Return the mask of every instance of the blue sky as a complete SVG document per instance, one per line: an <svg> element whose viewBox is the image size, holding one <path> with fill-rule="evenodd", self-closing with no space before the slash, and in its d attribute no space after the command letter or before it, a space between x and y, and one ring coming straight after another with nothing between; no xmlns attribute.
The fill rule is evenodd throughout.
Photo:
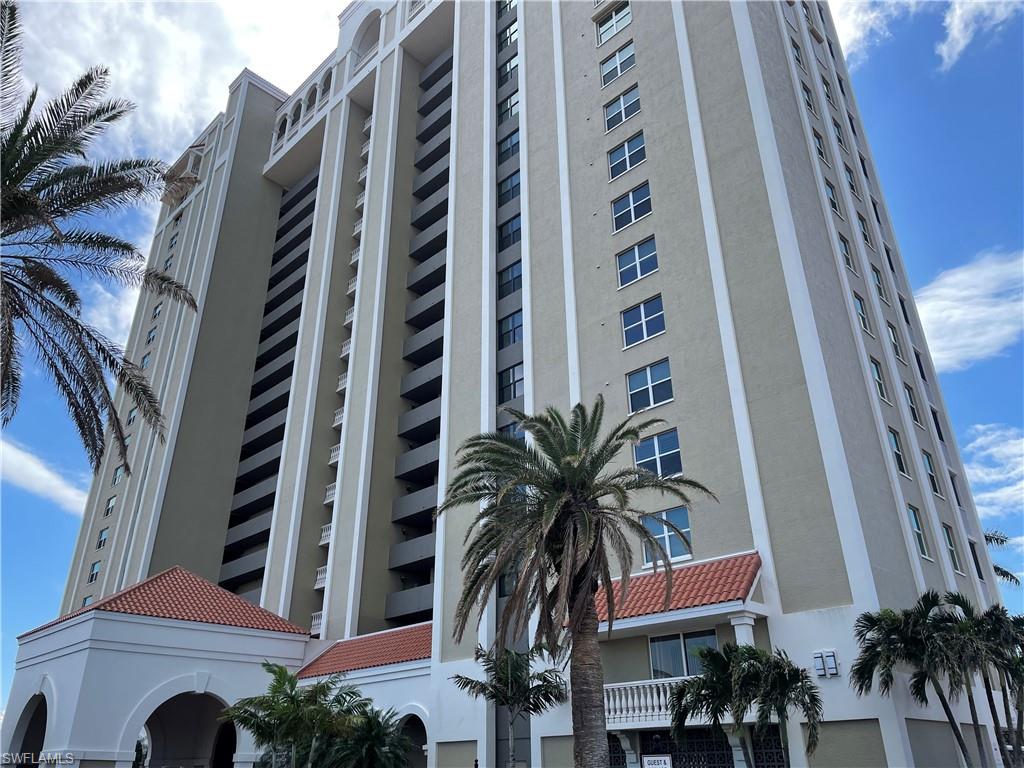
<svg viewBox="0 0 1024 768"><path fill-rule="evenodd" d="M1024 30L1020 5L843 3L834 9L853 72L854 87L901 247L926 326L954 426L987 526L999 528L1015 539L994 558L1014 572L1024 572L1024 299L1024 194L1021 170L1024 166ZM51 92L92 63L103 61L113 68L115 93L131 97L141 106L131 125L111 138L107 150L145 152L172 159L223 105L229 83L245 65L286 89L295 88L335 44L337 4L317 4L285 16L246 12L246 7L182 4L61 6L55 3L26 6L26 75ZM56 616L91 474L76 435L47 380L28 370L18 416L4 432L0 494L1 701L7 700L17 635ZM115 338L123 339L132 316L133 294L86 285L87 316ZM154 213L146 209L118 220L116 227L146 247ZM1024 610L1021 591L1003 590L1011 610ZM194 34L196 28L219 30L215 44ZM281 56L280 39L295 39L293 50ZM272 27L253 27L259 17L276 19Z"/></svg>

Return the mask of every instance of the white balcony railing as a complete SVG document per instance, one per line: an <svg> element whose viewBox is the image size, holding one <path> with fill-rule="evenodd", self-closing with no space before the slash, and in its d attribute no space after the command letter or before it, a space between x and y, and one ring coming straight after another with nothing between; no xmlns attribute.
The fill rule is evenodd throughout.
<svg viewBox="0 0 1024 768"><path fill-rule="evenodd" d="M357 196L355 206L357 210L362 210L365 202L365 198L366 194L365 191L361 191Z"/></svg>
<svg viewBox="0 0 1024 768"><path fill-rule="evenodd" d="M357 284L357 277L353 277L348 280L347 286L347 294L351 295L355 293Z"/></svg>
<svg viewBox="0 0 1024 768"><path fill-rule="evenodd" d="M344 318L344 324L346 327L350 327L354 320L355 308L350 308L346 310Z"/></svg>
<svg viewBox="0 0 1024 768"><path fill-rule="evenodd" d="M324 566L318 567L316 571L314 583L314 589L322 589L325 587L327 578L327 567L325 564Z"/></svg>
<svg viewBox="0 0 1024 768"><path fill-rule="evenodd" d="M357 247L352 250L350 254L350 264L353 265L357 264L360 258L361 247Z"/></svg>
<svg viewBox="0 0 1024 768"><path fill-rule="evenodd" d="M360 238L363 230L363 219L361 218L356 221L356 222L353 228L353 237Z"/></svg>
<svg viewBox="0 0 1024 768"><path fill-rule="evenodd" d="M360 152L362 157L366 157L368 154L370 146L370 141L368 138L361 146Z"/></svg>
<svg viewBox="0 0 1024 768"><path fill-rule="evenodd" d="M346 340L342 343L340 355L341 359L345 359L349 356L351 349L351 340Z"/></svg>
<svg viewBox="0 0 1024 768"><path fill-rule="evenodd" d="M336 392L340 394L344 392L347 387L347 374L339 374L336 390ZM334 427L340 426L340 423L336 422ZM337 411L336 413L336 419L337 417Z"/></svg>
<svg viewBox="0 0 1024 768"><path fill-rule="evenodd" d="M627 724L650 723L664 726L671 722L671 714L669 705L672 689L684 678L666 678L662 679L638 681L604 685L604 696L607 724L619 726Z"/></svg>
<svg viewBox="0 0 1024 768"><path fill-rule="evenodd" d="M332 483L326 486L324 498L324 505L332 504L335 498L336 492L336 483Z"/></svg>
<svg viewBox="0 0 1024 768"><path fill-rule="evenodd" d="M368 166L364 165L360 170L357 177L357 183L364 183L367 177L368 171Z"/></svg>
<svg viewBox="0 0 1024 768"><path fill-rule="evenodd" d="M322 629L323 611L316 611L312 613L311 620L311 634L319 635Z"/></svg>
<svg viewBox="0 0 1024 768"><path fill-rule="evenodd" d="M331 426L338 427L343 423L344 415L344 407L335 410L334 414L333 425Z"/></svg>
<svg viewBox="0 0 1024 768"><path fill-rule="evenodd" d="M322 526L319 544L323 546L330 544L332 529L332 523L328 523Z"/></svg>
<svg viewBox="0 0 1024 768"><path fill-rule="evenodd" d="M373 115L371 114L365 119L363 123L362 128L363 133L367 133L371 130L373 122Z"/></svg>
<svg viewBox="0 0 1024 768"><path fill-rule="evenodd" d="M336 466L340 458L341 447L339 443L338 445L331 446L329 458L329 466Z"/></svg>

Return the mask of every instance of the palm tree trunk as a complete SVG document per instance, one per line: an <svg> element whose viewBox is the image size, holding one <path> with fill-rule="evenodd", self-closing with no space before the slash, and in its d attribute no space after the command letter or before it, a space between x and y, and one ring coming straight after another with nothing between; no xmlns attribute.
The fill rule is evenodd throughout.
<svg viewBox="0 0 1024 768"><path fill-rule="evenodd" d="M783 713L779 713L779 733L784 759L785 768L790 768L791 764L790 744L788 734L787 722Z"/></svg>
<svg viewBox="0 0 1024 768"><path fill-rule="evenodd" d="M741 723L736 726L736 733L747 768L755 768L751 752L745 734L745 726Z"/></svg>
<svg viewBox="0 0 1024 768"><path fill-rule="evenodd" d="M983 742L974 695L974 680L973 675L968 669L965 674L965 685L976 743L982 768L989 768L987 751Z"/></svg>
<svg viewBox="0 0 1024 768"><path fill-rule="evenodd" d="M988 667L984 667L981 673L987 701L992 716L996 739L1000 755L1004 768L1012 768L1009 755L1006 748L1005 738L1000 725L999 716L991 684Z"/></svg>
<svg viewBox="0 0 1024 768"><path fill-rule="evenodd" d="M1024 738L1024 689L1018 688L1014 694L1015 702L1016 724L1014 731L1014 755L1015 763L1018 768L1024 767Z"/></svg>
<svg viewBox="0 0 1024 768"><path fill-rule="evenodd" d="M570 663L571 707L574 741L574 768L607 768L610 760L606 726L603 685L603 672L598 641L598 622L593 592L585 594L578 594L576 599L587 601L583 608L583 616L579 630L573 635Z"/></svg>
<svg viewBox="0 0 1024 768"><path fill-rule="evenodd" d="M318 738L318 734L314 733L312 740L311 739L310 749L307 761L307 768L314 768L314 764L313 760L317 746Z"/></svg>
<svg viewBox="0 0 1024 768"><path fill-rule="evenodd" d="M509 747L508 764L509 768L515 768L515 740L514 729L515 719L518 715L513 716L513 714L510 709L509 714L508 735Z"/></svg>
<svg viewBox="0 0 1024 768"><path fill-rule="evenodd" d="M973 768L973 764L960 728L950 707L946 697L940 685L936 679L932 678L931 682L952 730L955 739L964 759L965 764L967 768Z"/></svg>

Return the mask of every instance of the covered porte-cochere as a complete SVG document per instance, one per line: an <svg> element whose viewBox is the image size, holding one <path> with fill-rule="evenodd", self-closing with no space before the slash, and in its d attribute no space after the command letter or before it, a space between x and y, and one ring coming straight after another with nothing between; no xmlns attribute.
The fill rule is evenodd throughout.
<svg viewBox="0 0 1024 768"><path fill-rule="evenodd" d="M224 707L266 690L267 676L260 663L265 659L297 670L301 666L309 637L307 631L181 568L174 568L20 636L14 677L0 737L0 751L28 756L27 765L48 761L76 768L131 768L140 738L147 744L150 768L187 765L191 768L253 768L258 756L249 734L219 719Z"/></svg>

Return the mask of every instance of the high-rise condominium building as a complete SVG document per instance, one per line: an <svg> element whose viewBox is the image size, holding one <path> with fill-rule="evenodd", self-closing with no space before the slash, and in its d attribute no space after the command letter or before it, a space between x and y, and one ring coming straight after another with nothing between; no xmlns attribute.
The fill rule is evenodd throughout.
<svg viewBox="0 0 1024 768"><path fill-rule="evenodd" d="M665 424L618 461L698 478L718 495L685 508L646 498L651 511L689 534L687 542L658 520L647 523L673 556L675 587L667 611L650 553L636 545L634 584L602 646L607 724L614 766L638 766L643 755L671 754L675 765L744 765L735 738L697 723L682 744L669 739L667 694L676 679L699 671L698 648L733 641L783 648L821 684L826 720L813 766L929 766L956 759L951 732L936 702L921 708L906 695L857 697L849 685L854 618L863 611L911 605L925 589L959 590L983 607L999 599L993 572L834 26L822 2L466 2L357 0L342 12L338 47L290 96L247 70L231 85L226 105L174 166L194 185L164 199L151 250L150 264L188 285L199 301L198 313L153 294L140 298L127 351L148 373L167 415L164 441L118 396L130 435L129 472L111 450L93 482L59 620L23 636L4 726L4 746L68 750L85 766L128 766L144 728L155 765L250 766L256 755L249 736L215 720L222 705L264 689L263 658L286 663L306 680L341 670L380 706L395 706L416 746L413 766L503 766L508 749L504 714L455 690L451 674L476 674L473 646L493 642L494 605L473 637L452 638L464 535L473 509L434 516L463 438L481 431L518 432L506 406L529 411L606 399L609 423L641 411ZM571 726L565 706L517 725L516 756L530 766L571 765ZM756 765L782 765L776 729L752 739ZM990 753L995 737L984 711L982 739Z"/></svg>

